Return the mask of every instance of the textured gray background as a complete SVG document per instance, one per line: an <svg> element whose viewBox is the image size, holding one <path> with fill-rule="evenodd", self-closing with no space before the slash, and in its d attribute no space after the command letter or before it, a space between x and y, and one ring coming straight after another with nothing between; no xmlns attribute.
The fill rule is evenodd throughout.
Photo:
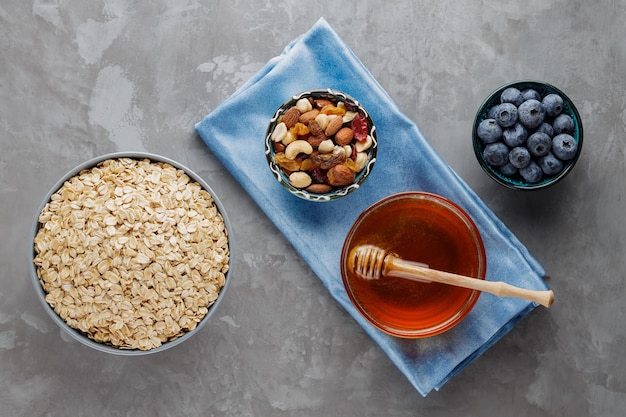
<svg viewBox="0 0 626 417"><path fill-rule="evenodd" d="M613 416L622 414L626 401L624 247L625 146L626 104L624 89L626 54L625 1L415 1L301 2L255 1L4 0L0 7L0 235L2 239L0 279L0 416L498 416ZM552 309L537 309L514 330L439 391L422 398L355 322L339 307L282 236L194 133L193 125L223 101L294 38L310 28L321 17L325 17L410 118L417 123L435 148L519 237L546 268L557 299ZM162 354L139 358L114 357L92 351L63 336L37 302L28 277L29 233L37 205L57 178L79 163L99 154L125 150L149 151L173 158L194 169L210 183L228 209L238 247L233 285L215 320L187 343ZM485 176L473 157L470 138L473 114L485 96L504 82L524 78L541 79L559 86L575 101L585 124L585 147L576 169L559 185L538 193L518 193L504 189Z"/></svg>

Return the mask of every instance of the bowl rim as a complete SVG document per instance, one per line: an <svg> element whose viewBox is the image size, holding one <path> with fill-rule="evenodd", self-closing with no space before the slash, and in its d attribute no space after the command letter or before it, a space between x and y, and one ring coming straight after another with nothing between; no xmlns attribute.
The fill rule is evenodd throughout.
<svg viewBox="0 0 626 417"><path fill-rule="evenodd" d="M177 346L195 335L205 326L221 304L231 284L233 267L233 233L232 226L222 202L210 186L194 171L182 164L169 158L154 153L134 151L129 152L122 151L98 155L79 164L62 175L49 190L37 210L31 228L29 247L30 255L29 269L30 277L38 299L49 317L70 337L81 344L101 352L124 356L141 356L161 352ZM211 195L218 210L223 219L228 238L229 257L228 270L225 274L225 282L215 302L208 308L208 312L194 329L171 341L165 342L160 346L149 350L131 349L123 349L108 344L97 342L87 336L82 332L69 326L54 310L45 299L46 293L39 280L36 267L33 260L36 255L33 242L39 229L39 215L54 193L69 179L77 175L80 171L94 167L105 160L127 158L140 160L145 159L155 162L161 162L169 164L178 169L182 170L192 179L197 182Z"/></svg>
<svg viewBox="0 0 626 417"><path fill-rule="evenodd" d="M482 292L474 290L471 291L465 304L457 313L438 325L423 329L413 331L396 329L377 320L370 314L353 292L348 278L346 261L350 248L351 240L361 224L371 213L383 206L398 200L407 199L419 199L434 202L440 206L454 213L468 227L468 231L476 242L476 249L478 257L479 270L476 278L485 280L487 273L487 259L485 246L479 228L466 210L450 199L435 193L423 191L406 191L389 195L375 202L361 212L350 228L343 243L340 259L340 270L343 286L352 304L363 318L377 329L391 336L408 339L414 339L432 337L446 332L461 323L471 311L477 302Z"/></svg>
<svg viewBox="0 0 626 417"><path fill-rule="evenodd" d="M264 145L266 158L270 171L278 182L293 195L302 199L315 202L326 202L335 200L348 195L358 189L371 173L377 158L378 144L377 130L369 112L358 100L344 92L330 88L320 88L318 89L311 89L302 91L292 96L282 104L279 107L271 118L266 131ZM372 139L372 145L368 151L368 161L365 167L357 174L355 182L347 186L334 189L328 193L318 194L308 192L305 190L294 187L289 183L288 178L279 166L274 162L273 157L275 153L272 144L271 134L278 123L278 119L286 110L295 105L298 100L306 97L323 98L340 98L341 100L349 103L357 108L359 113L364 115L370 127L369 134Z"/></svg>
<svg viewBox="0 0 626 417"><path fill-rule="evenodd" d="M504 84L491 92L481 103L475 116L472 128L472 135L473 149L478 162L482 169L496 182L510 189L525 191L530 191L543 189L556 184L572 171L582 152L583 144L584 130L582 120L578 111L574 103L567 94L560 89L548 82L529 79L521 79ZM560 95L563 99L566 108L573 117L575 126L575 135L571 135L577 140L578 148L575 156L564 164L564 168L557 174L550 176L535 184L526 183L512 179L500 173L487 164L482 155L484 145L477 135L477 128L481 121L484 120L489 108L495 105L494 101L499 99L500 94L507 88L512 87L518 88L521 86L528 89L531 86L536 86L533 88L549 93L555 93Z"/></svg>

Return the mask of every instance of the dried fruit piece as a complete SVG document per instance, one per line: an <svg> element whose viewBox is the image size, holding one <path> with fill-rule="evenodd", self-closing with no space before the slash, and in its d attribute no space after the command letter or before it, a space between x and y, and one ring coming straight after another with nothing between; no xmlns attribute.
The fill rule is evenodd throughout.
<svg viewBox="0 0 626 417"><path fill-rule="evenodd" d="M355 160L351 158L347 158L345 162L344 161L344 165L350 169L351 171L355 172L359 171L357 169L357 166Z"/></svg>
<svg viewBox="0 0 626 417"><path fill-rule="evenodd" d="M316 166L312 159L311 158L307 158L302 161L300 165L300 170L305 171L309 171L315 168Z"/></svg>
<svg viewBox="0 0 626 417"><path fill-rule="evenodd" d="M315 168L317 169L313 169L310 173L312 178L315 183L327 183L327 179L326 170L324 170L320 168Z"/></svg>
<svg viewBox="0 0 626 417"><path fill-rule="evenodd" d="M308 122L308 125L311 135L315 136L324 135L324 131L316 120L312 120Z"/></svg>
<svg viewBox="0 0 626 417"><path fill-rule="evenodd" d="M351 125L355 139L360 142L366 140L368 135L368 124L365 116L361 114L357 114L352 121Z"/></svg>
<svg viewBox="0 0 626 417"><path fill-rule="evenodd" d="M346 109L331 104L324 107L320 110L320 113L324 114L333 115L337 115L342 116L346 113Z"/></svg>
<svg viewBox="0 0 626 417"><path fill-rule="evenodd" d="M340 154L317 154L311 158L316 165L323 170L327 170L336 165L343 163L345 159L345 156Z"/></svg>
<svg viewBox="0 0 626 417"><path fill-rule="evenodd" d="M309 134L310 130L305 124L298 122L294 124L294 125L289 131L295 136L304 136Z"/></svg>
<svg viewBox="0 0 626 417"><path fill-rule="evenodd" d="M289 171L295 171L300 170L301 162L297 160L287 158L284 152L281 152L274 155L274 160L280 167Z"/></svg>

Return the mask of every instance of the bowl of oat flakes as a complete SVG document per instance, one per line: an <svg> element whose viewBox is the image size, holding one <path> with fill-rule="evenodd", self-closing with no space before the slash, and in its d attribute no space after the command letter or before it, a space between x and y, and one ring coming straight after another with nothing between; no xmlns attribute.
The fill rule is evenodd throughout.
<svg viewBox="0 0 626 417"><path fill-rule="evenodd" d="M232 252L232 227L221 202L202 178L181 164L158 155L137 152L108 154L84 162L66 174L51 188L38 209L32 228L33 243L30 270L33 286L47 314L72 338L96 350L121 355L140 355L162 351L182 343L198 332L209 320L223 299L230 284Z"/></svg>

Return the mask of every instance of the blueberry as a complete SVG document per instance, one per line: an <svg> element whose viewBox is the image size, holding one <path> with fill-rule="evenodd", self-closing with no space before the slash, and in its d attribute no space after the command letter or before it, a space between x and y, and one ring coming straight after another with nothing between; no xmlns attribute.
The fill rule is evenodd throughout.
<svg viewBox="0 0 626 417"><path fill-rule="evenodd" d="M518 117L518 112L517 108L514 104L510 103L502 103L496 107L494 118L500 126L505 127L510 127L514 125L517 121Z"/></svg>
<svg viewBox="0 0 626 417"><path fill-rule="evenodd" d="M512 149L511 150L508 155L509 161L513 166L519 169L526 167L531 161L531 157L530 153L527 148L519 146Z"/></svg>
<svg viewBox="0 0 626 417"><path fill-rule="evenodd" d="M524 126L519 123L515 123L512 127L507 128L503 130L503 142L510 147L514 147L522 145L528 137L528 132Z"/></svg>
<svg viewBox="0 0 626 417"><path fill-rule="evenodd" d="M495 119L495 117L497 109L497 105L494 105L489 109L487 117L493 119Z"/></svg>
<svg viewBox="0 0 626 417"><path fill-rule="evenodd" d="M503 165L498 168L501 174L511 177L518 173L518 169L509 162L504 165Z"/></svg>
<svg viewBox="0 0 626 417"><path fill-rule="evenodd" d="M519 106L524 100L521 92L517 88L511 87L507 87L501 94L500 99L501 103L511 103L515 105L515 106Z"/></svg>
<svg viewBox="0 0 626 417"><path fill-rule="evenodd" d="M554 175L560 172L563 168L563 163L558 159L550 152L545 155L539 158L537 162L544 174L549 175Z"/></svg>
<svg viewBox="0 0 626 417"><path fill-rule="evenodd" d="M528 128L533 129L541 125L543 123L546 113L544 107L540 101L533 99L524 101L519 107L518 110L518 116L519 120L522 124Z"/></svg>
<svg viewBox="0 0 626 417"><path fill-rule="evenodd" d="M573 133L574 129L574 124L573 120L569 115L565 114L559 114L554 120L552 124L553 129L555 134L567 133L569 134Z"/></svg>
<svg viewBox="0 0 626 417"><path fill-rule="evenodd" d="M546 110L547 115L550 117L556 117L562 112L563 108L563 99L557 94L548 94L543 98L542 102Z"/></svg>
<svg viewBox="0 0 626 417"><path fill-rule="evenodd" d="M487 163L492 166L498 167L503 165L508 162L508 157L509 149L504 143L500 142L490 144L486 145L483 152L483 156Z"/></svg>
<svg viewBox="0 0 626 417"><path fill-rule="evenodd" d="M552 151L554 155L558 158L562 160L570 160L575 156L578 149L578 145L574 138L571 135L563 133L564 134L559 134L552 139Z"/></svg>
<svg viewBox="0 0 626 417"><path fill-rule="evenodd" d="M535 132L539 132L547 134L551 139L554 135L554 130L551 124L546 122L543 122L535 131Z"/></svg>
<svg viewBox="0 0 626 417"><path fill-rule="evenodd" d="M552 141L550 137L546 133L540 132L534 132L528 139L526 143L526 147L532 155L538 157L546 155L550 150L552 145Z"/></svg>
<svg viewBox="0 0 626 417"><path fill-rule="evenodd" d="M500 127L494 119L485 119L479 123L477 130L477 134L480 139L487 144L496 142L502 138L503 132L502 128Z"/></svg>
<svg viewBox="0 0 626 417"><path fill-rule="evenodd" d="M543 177L543 173L541 169L538 164L532 161L525 167L520 169L519 172L522 177L526 182L531 183L536 183L540 181Z"/></svg>
<svg viewBox="0 0 626 417"><path fill-rule="evenodd" d="M524 100L525 101L530 99L534 99L540 101L541 101L541 95L536 90L532 89L529 88L522 91L521 93Z"/></svg>

